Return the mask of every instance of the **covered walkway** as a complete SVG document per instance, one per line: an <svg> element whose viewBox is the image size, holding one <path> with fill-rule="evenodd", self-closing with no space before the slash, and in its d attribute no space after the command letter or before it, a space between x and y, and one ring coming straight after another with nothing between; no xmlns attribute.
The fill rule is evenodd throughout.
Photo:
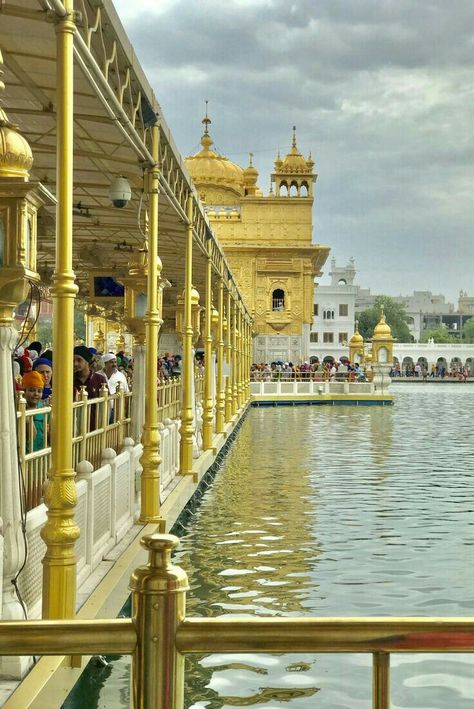
<svg viewBox="0 0 474 709"><path fill-rule="evenodd" d="M72 618L76 611L78 574L117 538L124 519L166 528L162 492L177 486L179 480L196 482L240 417L249 398L252 322L222 249L212 231L156 99L110 2L87 0L25 0L0 5L0 49L3 54L0 123L0 233L2 237L0 280L0 357L2 449L1 515L3 522L3 590L0 595L3 619L23 618L24 610L15 589L24 558L24 537L41 507L41 536L29 563L42 570L42 618ZM29 453L26 443L28 414L20 400L18 415L11 380L12 356L20 336L14 324L14 310L26 300L30 321L33 309L45 295L53 299L53 395L51 405L51 439L39 452ZM117 393L113 417L109 417L111 398L104 392L101 402L88 401L83 394L75 404L72 397L74 330L74 311L81 308L90 319L102 317L133 337L134 377L132 397ZM127 489L128 506L102 534L84 535L84 516L91 503L90 491L100 484L97 473L109 481L102 496L121 504ZM183 357L180 385L166 391L157 379L157 357L161 343L172 343ZM1 662L2 676L21 677L29 667L27 658L10 658ZM101 424L93 433L85 427L87 406L102 406ZM206 365L202 380L194 381L194 347L204 348ZM125 288L106 293L97 284L105 277ZM24 491L18 482L22 472L31 483ZM33 326L26 327L25 341L32 340ZM20 434L20 456L16 444L17 420ZM120 469L129 469L122 488Z"/></svg>

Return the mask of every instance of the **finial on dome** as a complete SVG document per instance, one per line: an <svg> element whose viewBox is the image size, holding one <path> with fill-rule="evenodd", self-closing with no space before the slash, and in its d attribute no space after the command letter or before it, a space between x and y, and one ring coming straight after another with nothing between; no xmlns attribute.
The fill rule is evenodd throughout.
<svg viewBox="0 0 474 709"><path fill-rule="evenodd" d="M251 151L249 154L249 166L252 167L253 165L253 154Z"/></svg>
<svg viewBox="0 0 474 709"><path fill-rule="evenodd" d="M208 149L214 143L209 135L209 130L208 128L212 121L211 120L208 115L208 100L205 100L206 109L205 116L202 120L202 122L205 126L204 133L200 141L203 148Z"/></svg>
<svg viewBox="0 0 474 709"><path fill-rule="evenodd" d="M296 142L296 126L293 126L293 134L292 143L292 147L295 148L297 147Z"/></svg>
<svg viewBox="0 0 474 709"><path fill-rule="evenodd" d="M205 116L202 120L202 122L205 126L205 135L208 135L208 127L211 122L212 122L210 118L208 116L208 100L205 100L205 104L206 108L205 112Z"/></svg>

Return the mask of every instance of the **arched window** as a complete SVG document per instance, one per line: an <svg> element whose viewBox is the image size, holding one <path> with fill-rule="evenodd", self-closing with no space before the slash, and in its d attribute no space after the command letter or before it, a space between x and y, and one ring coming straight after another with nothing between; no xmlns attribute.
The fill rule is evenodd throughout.
<svg viewBox="0 0 474 709"><path fill-rule="evenodd" d="M285 311L285 295L283 289L275 289L272 294L272 311Z"/></svg>
<svg viewBox="0 0 474 709"><path fill-rule="evenodd" d="M304 181L301 185L300 190L300 196L303 197L307 197L309 192L307 183L305 182Z"/></svg>
<svg viewBox="0 0 474 709"><path fill-rule="evenodd" d="M297 184L293 182L294 183L291 183L289 194L292 197L297 197L298 195L298 188Z"/></svg>
<svg viewBox="0 0 474 709"><path fill-rule="evenodd" d="M282 182L279 187L278 193L277 197L278 196L284 197L289 196L288 186L286 182Z"/></svg>

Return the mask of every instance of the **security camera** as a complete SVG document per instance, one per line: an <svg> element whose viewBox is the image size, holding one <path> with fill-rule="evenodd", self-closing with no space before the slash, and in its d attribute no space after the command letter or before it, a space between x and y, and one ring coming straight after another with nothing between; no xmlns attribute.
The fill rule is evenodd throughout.
<svg viewBox="0 0 474 709"><path fill-rule="evenodd" d="M127 179L123 176L118 176L113 182L110 187L109 195L114 207L121 208L125 207L131 198L131 188Z"/></svg>

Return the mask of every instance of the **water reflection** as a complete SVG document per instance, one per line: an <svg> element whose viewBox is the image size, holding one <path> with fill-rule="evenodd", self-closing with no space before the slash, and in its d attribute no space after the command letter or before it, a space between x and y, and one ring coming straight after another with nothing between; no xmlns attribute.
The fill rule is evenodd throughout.
<svg viewBox="0 0 474 709"><path fill-rule="evenodd" d="M472 496L474 452L472 422L473 387L453 385L402 386L398 390L394 408L312 407L254 409L247 419L221 473L205 497L175 559L189 573L191 589L187 611L190 616L239 615L348 615L471 615L474 604L474 571L469 557L474 540L474 519ZM270 709L286 704L307 709L368 709L371 705L371 657L360 655L313 655L218 654L186 659L186 708L201 709L256 705ZM392 705L399 708L464 709L474 707L474 658L470 655L393 656ZM98 707L126 706L107 687Z"/></svg>

